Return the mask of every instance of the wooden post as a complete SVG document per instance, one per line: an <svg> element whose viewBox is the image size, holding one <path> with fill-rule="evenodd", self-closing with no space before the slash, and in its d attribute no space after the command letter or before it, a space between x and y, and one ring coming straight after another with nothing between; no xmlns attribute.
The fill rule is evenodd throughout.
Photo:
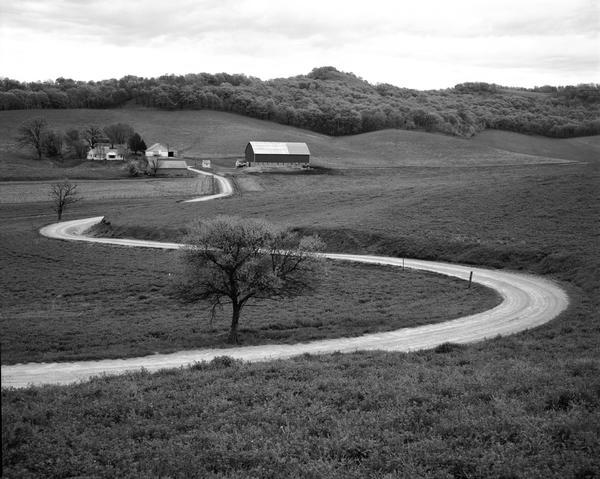
<svg viewBox="0 0 600 479"><path fill-rule="evenodd" d="M402 268L404 271L404 258L402 258Z"/></svg>
<svg viewBox="0 0 600 479"><path fill-rule="evenodd" d="M468 287L470 290L473 274L472 270L470 273Z"/></svg>

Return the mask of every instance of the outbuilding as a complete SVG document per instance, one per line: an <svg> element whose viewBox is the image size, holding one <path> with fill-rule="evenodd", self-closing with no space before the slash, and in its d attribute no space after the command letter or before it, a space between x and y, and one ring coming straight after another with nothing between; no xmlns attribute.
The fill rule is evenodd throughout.
<svg viewBox="0 0 600 479"><path fill-rule="evenodd" d="M248 166L265 165L269 166L282 165L308 165L310 160L310 152L306 143L294 142L273 142L251 141L247 145L245 151L245 158Z"/></svg>
<svg viewBox="0 0 600 479"><path fill-rule="evenodd" d="M159 143L155 143L145 151L145 157L173 157L177 156L175 151L170 149L163 144Z"/></svg>

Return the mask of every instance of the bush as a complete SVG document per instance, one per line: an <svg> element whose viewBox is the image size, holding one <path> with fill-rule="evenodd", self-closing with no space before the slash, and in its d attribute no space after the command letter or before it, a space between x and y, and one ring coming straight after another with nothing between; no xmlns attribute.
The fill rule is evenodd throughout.
<svg viewBox="0 0 600 479"><path fill-rule="evenodd" d="M140 167L139 162L135 160L131 160L126 164L125 168L127 172L130 177L137 177L143 174L144 173L144 169Z"/></svg>

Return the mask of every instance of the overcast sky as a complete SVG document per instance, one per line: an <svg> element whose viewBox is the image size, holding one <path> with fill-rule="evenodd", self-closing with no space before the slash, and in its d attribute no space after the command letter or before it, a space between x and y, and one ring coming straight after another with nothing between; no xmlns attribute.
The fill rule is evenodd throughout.
<svg viewBox="0 0 600 479"><path fill-rule="evenodd" d="M341 70L352 72L372 83L389 83L399 86L422 89L450 87L464 81L483 81L512 86L558 85L600 82L600 0L359 0L295 0L0 0L0 76L26 81L54 79L61 76L81 80L98 80L128 75L149 76L205 72L243 73L265 79L305 74L315 67L331 65Z"/></svg>

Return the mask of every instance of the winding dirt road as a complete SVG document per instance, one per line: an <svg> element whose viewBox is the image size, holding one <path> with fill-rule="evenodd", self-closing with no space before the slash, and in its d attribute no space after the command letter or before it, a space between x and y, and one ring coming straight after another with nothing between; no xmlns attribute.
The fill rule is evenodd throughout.
<svg viewBox="0 0 600 479"><path fill-rule="evenodd" d="M446 342L465 343L479 341L501 335L508 335L539 326L555 318L568 306L568 298L564 290L554 283L536 276L438 262L404 259L404 267L434 272L465 279L473 272L473 281L496 290L503 298L502 303L491 310L446 322L350 338L330 339L290 345L267 345L222 349L204 349L126 359L48 363L32 363L1 366L2 387L24 387L28 385L55 384L66 384L88 379L92 376L102 374L118 374L143 368L149 371L186 366L197 361L207 361L217 356L225 355L248 361L263 361L286 358L306 353L352 352L359 350L410 351L431 348ZM91 226L101 221L103 217L95 217L49 225L40 230L41 234L50 238L101 243L113 245L169 249L179 249L182 244L124 239L87 237L83 233ZM386 257L330 253L323 255L331 259L384 265L403 266L402 259ZM233 190L226 179L215 175L219 182L221 193L188 201L204 201L231 195ZM210 174L195 169L199 174Z"/></svg>

